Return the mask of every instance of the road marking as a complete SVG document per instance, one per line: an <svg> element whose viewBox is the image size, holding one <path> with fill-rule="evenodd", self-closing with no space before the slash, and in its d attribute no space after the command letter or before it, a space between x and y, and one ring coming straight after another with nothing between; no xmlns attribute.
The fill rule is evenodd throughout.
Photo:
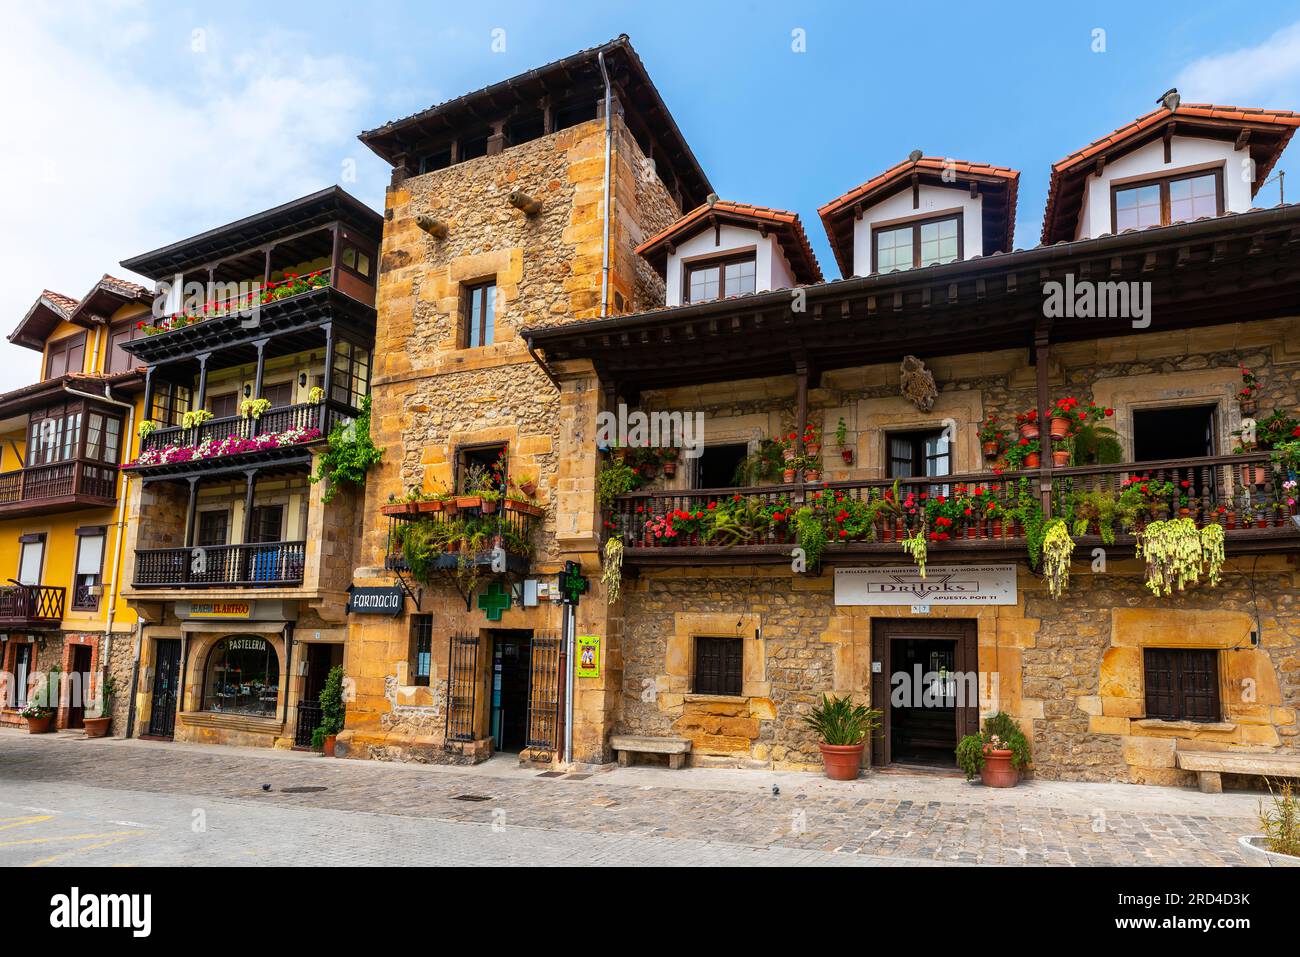
<svg viewBox="0 0 1300 957"><path fill-rule="evenodd" d="M44 822L52 819L53 815L42 815L38 816L0 819L0 830L3 830L28 824L32 824Z"/></svg>
<svg viewBox="0 0 1300 957"><path fill-rule="evenodd" d="M126 837L117 837L110 840L74 849L37 860L24 866L29 867L39 867L61 859L118 844L127 839Z"/></svg>
<svg viewBox="0 0 1300 957"><path fill-rule="evenodd" d="M124 835L134 836L137 832L127 831L69 835L28 839L4 842L0 842L0 848L26 845L41 844L58 841L87 840Z"/></svg>

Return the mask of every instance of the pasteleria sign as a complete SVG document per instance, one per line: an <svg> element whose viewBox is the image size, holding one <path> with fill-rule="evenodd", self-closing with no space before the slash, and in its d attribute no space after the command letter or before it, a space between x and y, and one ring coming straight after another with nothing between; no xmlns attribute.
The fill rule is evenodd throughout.
<svg viewBox="0 0 1300 957"><path fill-rule="evenodd" d="M1016 568L1014 564L976 565L928 566L926 575L923 579L915 566L860 568L836 568L834 593L836 605L936 605L951 604L974 605L1014 605L1017 601Z"/></svg>

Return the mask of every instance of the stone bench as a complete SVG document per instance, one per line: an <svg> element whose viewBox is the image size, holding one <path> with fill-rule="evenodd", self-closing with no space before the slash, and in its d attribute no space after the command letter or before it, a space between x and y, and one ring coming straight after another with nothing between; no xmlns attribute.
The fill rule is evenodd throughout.
<svg viewBox="0 0 1300 957"><path fill-rule="evenodd" d="M623 735L612 735L611 740L611 747L617 754L618 763L622 768L630 765L631 753L660 754L667 755L670 769L677 769L682 767L685 755L690 752L692 745L691 740L683 738Z"/></svg>
<svg viewBox="0 0 1300 957"><path fill-rule="evenodd" d="M1198 789L1204 793L1222 793L1221 773L1256 775L1270 777L1300 777L1300 755L1199 750L1179 750L1175 753L1176 765L1179 769L1197 772L1198 778Z"/></svg>

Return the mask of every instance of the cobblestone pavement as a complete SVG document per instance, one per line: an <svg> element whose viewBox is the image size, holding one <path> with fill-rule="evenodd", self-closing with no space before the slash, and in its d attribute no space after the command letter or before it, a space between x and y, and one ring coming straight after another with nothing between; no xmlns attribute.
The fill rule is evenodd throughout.
<svg viewBox="0 0 1300 957"><path fill-rule="evenodd" d="M645 768L549 777L501 758L472 769L335 761L305 754L119 740L89 740L70 734L39 736L0 730L0 865L61 864L561 864L796 865L819 864L1050 864L1055 865L1242 864L1235 839L1254 830L1255 795L1208 795L1168 788L1030 782L1008 792L987 789L947 776L875 773L849 785L829 782L815 775Z"/></svg>

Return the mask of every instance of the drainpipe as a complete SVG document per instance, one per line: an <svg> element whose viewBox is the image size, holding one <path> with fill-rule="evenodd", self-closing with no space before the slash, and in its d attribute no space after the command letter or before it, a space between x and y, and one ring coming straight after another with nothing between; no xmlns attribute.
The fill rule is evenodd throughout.
<svg viewBox="0 0 1300 957"><path fill-rule="evenodd" d="M120 569L125 533L125 511L127 499L127 486L130 475L123 472L118 506L117 531L115 538L113 560L109 568L112 579L110 587L104 590L108 599L101 662L105 670L109 669L113 626L120 581ZM105 383L102 396L73 389L65 385L64 390L67 394L127 409L127 426L122 437L123 456L129 456L131 439L134 434L134 405L111 397L109 384Z"/></svg>
<svg viewBox="0 0 1300 957"><path fill-rule="evenodd" d="M604 50L598 52L598 61L604 83L604 105L605 139L603 186L603 226L600 318L605 318L608 313L608 291L610 268L610 202L611 180L612 128L612 90L605 63Z"/></svg>

